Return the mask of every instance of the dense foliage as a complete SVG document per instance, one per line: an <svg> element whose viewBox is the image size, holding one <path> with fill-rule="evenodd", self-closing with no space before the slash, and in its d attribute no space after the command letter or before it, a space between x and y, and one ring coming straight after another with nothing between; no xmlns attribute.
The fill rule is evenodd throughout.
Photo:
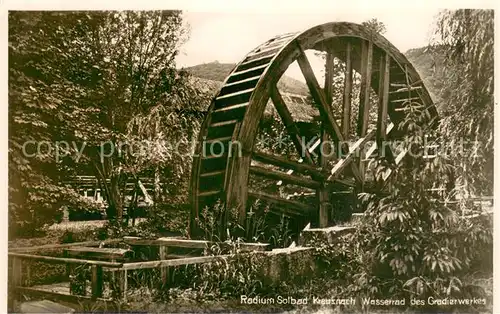
<svg viewBox="0 0 500 314"><path fill-rule="evenodd" d="M465 193L475 195L492 195L493 189L493 115L494 101L493 93L494 79L494 10L480 10L462 9L451 11L443 11L437 20L436 37L429 50L437 54L445 56L443 67L436 67L434 75L441 78L443 83L441 92L443 101L441 106L443 118L441 131L445 136L445 142L458 146L464 141L466 148L465 153L458 155L454 164L460 182L464 187Z"/></svg>
<svg viewBox="0 0 500 314"><path fill-rule="evenodd" d="M9 201L11 229L19 229L23 224L48 222L64 201L68 202L73 194L59 184L70 174L94 174L98 179L108 206L106 210L108 218L120 220L125 203L125 184L150 168L157 172L164 171L177 178L189 171L189 160L181 160L171 145L145 145L144 139L154 142L160 139L170 144L174 141L180 141L195 133L199 116L191 112L202 107L207 100L189 82L187 74L176 70L174 60L179 46L186 37L180 11L124 12L11 12L9 18ZM33 157L27 156L22 147L28 148ZM141 150L138 154L134 141L138 141ZM169 188L177 187L174 180ZM168 160L170 167L162 168ZM22 146L32 140L31 146Z"/></svg>

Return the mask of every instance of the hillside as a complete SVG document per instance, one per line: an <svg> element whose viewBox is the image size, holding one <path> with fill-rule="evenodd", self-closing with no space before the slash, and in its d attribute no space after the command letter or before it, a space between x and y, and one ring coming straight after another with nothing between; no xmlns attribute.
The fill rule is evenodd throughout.
<svg viewBox="0 0 500 314"><path fill-rule="evenodd" d="M213 81L217 81L222 82L230 73L234 69L235 64L231 63L220 63L218 61L202 64L201 64L186 68L184 68L187 72L196 77ZM278 86L281 91L294 94L304 95L308 95L308 89L305 83L302 82L287 76L283 76L279 81Z"/></svg>
<svg viewBox="0 0 500 314"><path fill-rule="evenodd" d="M445 74L442 53L434 48L433 51L426 47L421 47L408 50L405 55L417 70L438 108L439 109L442 97L441 92L443 85ZM203 90L214 94L222 87L222 83L236 65L232 63L220 63L216 61L185 68L183 69L192 75L192 80ZM306 84L290 77L283 76L278 83L280 90L284 93L303 95L308 96L308 89ZM297 112L304 109L301 104L287 98L293 108L297 107Z"/></svg>

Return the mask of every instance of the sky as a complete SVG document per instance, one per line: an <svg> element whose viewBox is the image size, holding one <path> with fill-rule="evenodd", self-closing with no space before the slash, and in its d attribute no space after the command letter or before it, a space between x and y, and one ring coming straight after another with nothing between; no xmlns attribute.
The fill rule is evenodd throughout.
<svg viewBox="0 0 500 314"><path fill-rule="evenodd" d="M387 30L384 36L401 51L404 52L411 48L421 47L428 44L434 25L434 20L440 9L425 7L417 7L412 9L400 9L387 10L387 8L378 10L371 8L364 10L337 10L327 9L328 13L317 11L295 12L280 14L273 11L269 13L255 12L248 13L240 12L202 12L189 10L184 12L184 19L190 28L190 38L182 47L176 63L180 67L184 67L216 61L223 63L236 63L241 59L251 50L263 42L282 33L305 30L316 25L334 21L343 21L359 23L375 17L385 24Z"/></svg>

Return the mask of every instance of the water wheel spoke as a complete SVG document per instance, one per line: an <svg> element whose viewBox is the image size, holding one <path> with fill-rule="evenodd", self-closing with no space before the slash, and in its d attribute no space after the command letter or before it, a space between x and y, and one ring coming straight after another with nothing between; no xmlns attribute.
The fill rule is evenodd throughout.
<svg viewBox="0 0 500 314"><path fill-rule="evenodd" d="M300 53L297 60L302 73L305 79L311 95L319 110L326 127L330 134L336 142L343 142L344 140L341 130L335 119L333 115L333 110L331 104L327 103L326 97L324 93L321 89L316 78L312 68L307 57L301 47L299 46Z"/></svg>
<svg viewBox="0 0 500 314"><path fill-rule="evenodd" d="M282 156L267 153L258 151L257 153L255 150L252 156L254 160L284 168L290 169L286 174L291 174L290 170L296 171L300 173L307 174L312 174L317 177L325 177L325 175L322 170L322 169L314 166L303 163L292 161Z"/></svg>
<svg viewBox="0 0 500 314"><path fill-rule="evenodd" d="M306 178L296 176L266 168L258 166L250 166L250 173L254 174L270 179L278 180L299 186L306 187L312 189L316 189L320 187L320 183L316 181Z"/></svg>
<svg viewBox="0 0 500 314"><path fill-rule="evenodd" d="M351 113L352 86L353 78L353 71L351 57L351 43L347 41L346 48L346 59L345 63L346 65L346 69L344 79L343 103L342 124L342 131L345 138L349 138L349 132Z"/></svg>
<svg viewBox="0 0 500 314"><path fill-rule="evenodd" d="M385 141L387 140L387 127L389 94L390 76L390 58L389 54L385 53L381 56L380 65L379 92L378 90L379 98L378 111L377 128L377 132L376 136L377 140L377 146L380 147L379 152L379 156L384 157L393 162L394 161L394 157L390 148L389 145L385 145Z"/></svg>
<svg viewBox="0 0 500 314"><path fill-rule="evenodd" d="M293 119L292 115L287 106L277 87L276 86L271 89L271 98L274 105L276 109L284 124L287 131L290 135L293 143L297 150L300 156L309 164L315 164L310 154L301 138L299 130Z"/></svg>
<svg viewBox="0 0 500 314"><path fill-rule="evenodd" d="M344 137L339 126L334 118L332 106L327 101L324 93L320 87L307 57L301 47L299 47L300 52L297 60L300 68L305 78L312 97L317 105L324 122L326 130L328 130L334 141L340 145L340 149L344 155L350 151L348 144L344 141ZM357 165L351 164L353 174L357 180L362 180L361 174Z"/></svg>
<svg viewBox="0 0 500 314"><path fill-rule="evenodd" d="M359 107L357 129L358 136L363 137L365 136L368 128L368 123L370 107L370 98L371 82L372 70L373 48L372 42L362 41L361 46L361 57L360 72L361 78L359 100ZM358 166L363 176L362 181L364 182L365 165L363 162L364 157L362 149L358 161ZM371 154L367 154L369 157Z"/></svg>

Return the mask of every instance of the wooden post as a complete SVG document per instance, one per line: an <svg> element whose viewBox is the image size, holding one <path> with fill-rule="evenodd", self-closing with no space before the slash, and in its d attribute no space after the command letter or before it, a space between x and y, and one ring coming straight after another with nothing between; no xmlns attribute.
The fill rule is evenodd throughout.
<svg viewBox="0 0 500 314"><path fill-rule="evenodd" d="M97 298L102 297L103 289L103 271L102 266L95 265L91 265L91 282L92 296L93 298Z"/></svg>
<svg viewBox="0 0 500 314"><path fill-rule="evenodd" d="M30 286L31 284L31 263L28 259L26 262L26 275L24 279L24 283L23 286Z"/></svg>
<svg viewBox="0 0 500 314"><path fill-rule="evenodd" d="M329 213L331 209L329 190L325 185L324 180L322 183L322 187L317 190L319 206L319 227L323 228L328 226L329 222ZM332 101L332 89L334 70L334 57L331 51L327 52L325 68L325 82L324 87L325 99L331 107ZM331 153L331 142L325 122L322 122L321 129L320 161L320 166L324 169L326 169L328 164L328 157ZM325 145L326 142L329 145Z"/></svg>
<svg viewBox="0 0 500 314"><path fill-rule="evenodd" d="M14 257L12 260L12 284L14 287L21 286L22 286L22 261L20 258Z"/></svg>
<svg viewBox="0 0 500 314"><path fill-rule="evenodd" d="M113 294L116 299L121 300L124 302L128 301L127 300L127 269L122 268L117 270L117 275L112 280L114 284L113 285L114 289Z"/></svg>
<svg viewBox="0 0 500 314"><path fill-rule="evenodd" d="M161 279L162 283L161 284L162 288L166 286L169 282L169 272L170 268L168 267L161 267L160 269ZM166 260L168 255L168 246L162 245L159 248L159 254L160 260Z"/></svg>
<svg viewBox="0 0 500 314"><path fill-rule="evenodd" d="M121 271L120 272L120 282L119 284L120 294L122 298L123 302L127 302L127 290L128 284L127 279L128 281L127 274L127 270L125 269Z"/></svg>

